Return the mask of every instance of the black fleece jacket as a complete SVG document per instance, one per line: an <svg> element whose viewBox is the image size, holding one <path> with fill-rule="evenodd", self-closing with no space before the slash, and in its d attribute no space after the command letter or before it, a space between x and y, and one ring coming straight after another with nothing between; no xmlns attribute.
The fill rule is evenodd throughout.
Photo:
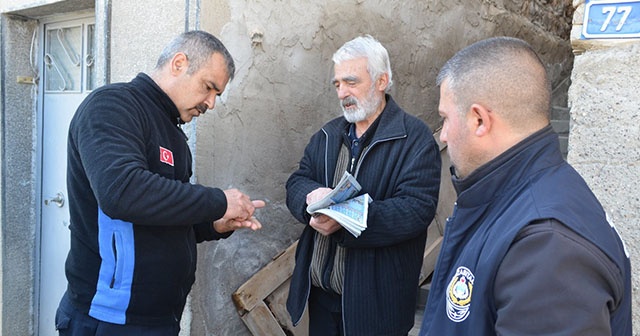
<svg viewBox="0 0 640 336"><path fill-rule="evenodd" d="M174 103L148 75L140 74L130 82L107 85L92 92L79 107L70 124L68 140L68 168L67 179L70 213L71 249L66 262L69 296L76 307L97 319L113 323L141 325L175 323L180 319L187 295L195 279L196 255L196 242L229 237L213 230L212 222L224 215L227 205L225 196L222 190L189 183L192 172L192 158L185 135L179 127L179 113Z"/></svg>

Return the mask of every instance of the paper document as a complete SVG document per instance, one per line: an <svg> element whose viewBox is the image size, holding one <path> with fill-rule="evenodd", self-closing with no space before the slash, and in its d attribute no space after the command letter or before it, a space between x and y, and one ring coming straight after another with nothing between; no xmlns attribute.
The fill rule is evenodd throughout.
<svg viewBox="0 0 640 336"><path fill-rule="evenodd" d="M337 186L328 194L320 200L307 206L307 212L311 214L324 214L334 219L339 223L353 235L357 237L365 230L367 226L368 206L371 201L369 194L364 194L354 198L354 197L361 189L361 187L355 178L350 173L345 172Z"/></svg>

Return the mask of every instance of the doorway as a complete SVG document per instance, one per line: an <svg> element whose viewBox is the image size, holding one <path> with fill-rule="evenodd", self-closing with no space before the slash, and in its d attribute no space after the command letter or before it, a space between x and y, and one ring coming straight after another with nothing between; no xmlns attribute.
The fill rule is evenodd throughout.
<svg viewBox="0 0 640 336"><path fill-rule="evenodd" d="M96 87L97 77L95 62L95 19L92 15L59 21L43 22L40 27L41 39L40 69L42 69L40 82L41 102L39 109L42 130L39 140L41 148L41 166L40 239L38 247L39 260L38 293L37 305L38 313L38 335L42 336L57 335L54 319L58 303L66 288L64 265L69 248L69 213L67 199L66 176L66 161L67 135L69 123L76 109L85 97Z"/></svg>

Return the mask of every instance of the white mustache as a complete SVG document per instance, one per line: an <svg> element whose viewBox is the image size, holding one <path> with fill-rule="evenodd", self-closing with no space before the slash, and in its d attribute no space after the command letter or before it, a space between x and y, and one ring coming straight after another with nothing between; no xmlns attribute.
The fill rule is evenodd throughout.
<svg viewBox="0 0 640 336"><path fill-rule="evenodd" d="M358 100L355 98L351 96L347 97L342 100L342 105L343 107L347 107L347 105L356 105L354 106L358 107Z"/></svg>

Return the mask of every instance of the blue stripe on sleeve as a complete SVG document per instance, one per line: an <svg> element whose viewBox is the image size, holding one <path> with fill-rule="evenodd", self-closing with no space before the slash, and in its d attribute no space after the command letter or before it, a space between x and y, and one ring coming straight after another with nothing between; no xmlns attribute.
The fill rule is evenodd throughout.
<svg viewBox="0 0 640 336"><path fill-rule="evenodd" d="M135 261L135 253L133 227L132 223L110 218L99 208L98 221L98 239L99 251L102 261L99 272L96 292L90 308L89 315L99 320L111 323L120 324L126 324L126 312L130 301Z"/></svg>

